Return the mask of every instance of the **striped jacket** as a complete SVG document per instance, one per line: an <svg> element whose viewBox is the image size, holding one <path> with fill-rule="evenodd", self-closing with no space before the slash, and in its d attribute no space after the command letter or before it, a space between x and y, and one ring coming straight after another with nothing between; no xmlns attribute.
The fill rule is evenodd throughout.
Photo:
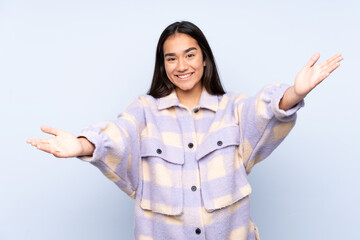
<svg viewBox="0 0 360 240"><path fill-rule="evenodd" d="M278 104L288 86L284 85L268 85L254 98L232 93L227 93L221 96L211 95L203 90L198 106L190 109L179 103L175 91L165 97L156 99L148 95L141 96L129 105L125 111L114 121L95 124L83 130L79 136L84 136L96 146L92 157L79 157L99 168L105 176L115 183L118 187L135 200L135 240L202 239L214 240L227 239L235 240L250 239L259 239L258 232L250 216L249 196L251 189L246 176L255 164L267 157L287 135L294 125L297 111L305 103L301 102L288 111L279 110Z"/></svg>

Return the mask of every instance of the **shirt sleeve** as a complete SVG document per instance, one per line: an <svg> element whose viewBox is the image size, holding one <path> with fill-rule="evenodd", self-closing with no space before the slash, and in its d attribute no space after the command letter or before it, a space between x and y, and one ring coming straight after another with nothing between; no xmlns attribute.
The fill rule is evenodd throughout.
<svg viewBox="0 0 360 240"><path fill-rule="evenodd" d="M139 145L141 131L144 127L144 118L143 107L140 100L140 98L129 105L125 111L119 115L115 121L103 122L94 124L84 129L78 136L87 138L92 143L96 146L92 156L90 157L83 156L77 158L90 163L99 168L102 173L113 182L122 190L131 197L135 199L136 190L138 185L139 175L140 143Z"/></svg>
<svg viewBox="0 0 360 240"><path fill-rule="evenodd" d="M243 101L239 101L236 109L240 127L240 138L239 153L246 169L246 172L249 173L254 165L269 156L273 151L283 140L288 134L294 126L296 119L296 112L305 105L303 100L292 108L286 111L279 109L279 103L285 92L290 86L283 84L278 85L269 85L264 88L253 98L248 98Z"/></svg>

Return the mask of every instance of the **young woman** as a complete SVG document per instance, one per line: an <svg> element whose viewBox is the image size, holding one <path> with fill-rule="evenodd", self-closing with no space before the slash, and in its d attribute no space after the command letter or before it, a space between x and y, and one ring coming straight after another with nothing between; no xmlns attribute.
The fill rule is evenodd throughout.
<svg viewBox="0 0 360 240"><path fill-rule="evenodd" d="M127 109L113 122L98 123L87 128L77 137L63 130L43 126L41 131L54 135L52 138L27 140L32 145L59 158L77 157L96 166L122 190L135 200L135 238L140 240L159 239L259 239L257 230L250 217L249 196L251 188L247 180L247 175L255 164L267 157L280 143L294 126L297 110L303 106L303 100L305 96L339 66L342 56L338 54L315 66L320 54L315 54L297 75L294 85L290 87L282 84L266 86L257 96L250 98L234 93L225 93L221 84L211 49L202 31L191 22L174 22L164 30L160 37L157 48L154 75L148 95L141 96L129 105Z"/></svg>

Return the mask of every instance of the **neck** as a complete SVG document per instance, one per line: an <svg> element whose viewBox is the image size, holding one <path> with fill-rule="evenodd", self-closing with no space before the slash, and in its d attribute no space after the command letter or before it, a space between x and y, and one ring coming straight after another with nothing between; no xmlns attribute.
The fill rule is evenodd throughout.
<svg viewBox="0 0 360 240"><path fill-rule="evenodd" d="M184 91L178 88L175 90L180 103L190 109L198 105L201 96L202 90L202 84L197 84L197 85L192 88L192 89L188 91Z"/></svg>

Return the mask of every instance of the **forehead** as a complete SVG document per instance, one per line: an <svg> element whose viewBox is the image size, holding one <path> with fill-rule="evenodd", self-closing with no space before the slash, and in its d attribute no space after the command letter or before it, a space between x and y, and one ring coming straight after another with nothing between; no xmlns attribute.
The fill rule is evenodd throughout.
<svg viewBox="0 0 360 240"><path fill-rule="evenodd" d="M193 47L200 49L200 48L196 40L190 36L186 34L181 33L177 33L168 37L165 41L163 47L164 54L169 53L181 53L190 48Z"/></svg>

